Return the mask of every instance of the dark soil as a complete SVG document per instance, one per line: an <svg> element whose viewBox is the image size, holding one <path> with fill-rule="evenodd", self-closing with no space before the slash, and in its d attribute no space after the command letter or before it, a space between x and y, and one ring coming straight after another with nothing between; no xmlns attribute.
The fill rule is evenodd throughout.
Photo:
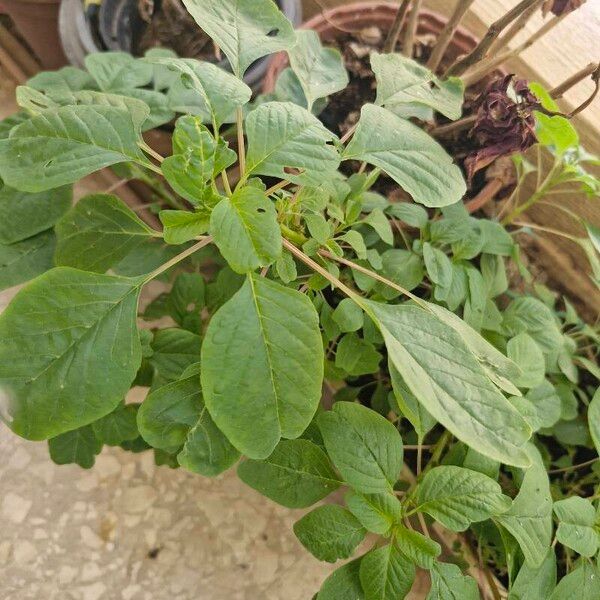
<svg viewBox="0 0 600 600"><path fill-rule="evenodd" d="M191 58L212 62L218 62L221 58L209 36L202 31L183 5L180 0L139 0L138 9L143 21L147 23L146 28L139 41L136 54L142 55L146 50L155 47L164 47L173 49L180 57Z"/></svg>

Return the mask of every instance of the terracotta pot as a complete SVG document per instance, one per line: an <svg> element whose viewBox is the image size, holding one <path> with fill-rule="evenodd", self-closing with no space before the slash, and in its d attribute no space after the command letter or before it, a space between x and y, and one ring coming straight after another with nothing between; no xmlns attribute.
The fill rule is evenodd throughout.
<svg viewBox="0 0 600 600"><path fill-rule="evenodd" d="M377 26L386 34L389 30L393 22L398 9L398 3L380 1L378 2L357 2L333 8L316 15L302 25L302 29L313 29L318 33L325 44L330 43L337 38L340 34L345 35L344 30L358 30L372 26ZM460 55L467 53L477 45L478 40L465 29L459 26L445 54L452 61ZM422 9L419 14L417 33L438 35L446 24L447 19L437 13ZM277 78L281 72L288 64L287 54L282 52L272 58L264 80L263 93L271 93L274 89Z"/></svg>
<svg viewBox="0 0 600 600"><path fill-rule="evenodd" d="M60 41L58 29L58 19L60 0L0 0L0 5L13 20L18 30L28 44L35 53L45 69L56 69L68 64Z"/></svg>

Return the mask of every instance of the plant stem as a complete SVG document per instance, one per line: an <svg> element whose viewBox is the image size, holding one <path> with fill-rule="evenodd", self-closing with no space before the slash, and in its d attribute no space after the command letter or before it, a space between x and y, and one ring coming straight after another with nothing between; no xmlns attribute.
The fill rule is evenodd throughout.
<svg viewBox="0 0 600 600"><path fill-rule="evenodd" d="M457 76L461 75L470 67L484 59L492 44L498 37L502 31L538 0L522 0L518 4L490 26L484 37L472 52L456 62L446 71L445 76Z"/></svg>
<svg viewBox="0 0 600 600"><path fill-rule="evenodd" d="M457 4L453 13L439 36L426 65L431 71L435 72L444 56L448 46L454 35L457 28L468 9L473 4L474 0L458 0Z"/></svg>
<svg viewBox="0 0 600 600"><path fill-rule="evenodd" d="M185 259L209 244L213 241L212 236L207 236L192 246L188 248L168 261L146 276L143 283L146 283L160 275L172 267Z"/></svg>
<svg viewBox="0 0 600 600"><path fill-rule="evenodd" d="M410 6L411 0L402 0L397 12L395 18L384 45L384 53L389 53L394 52L399 35L405 20L406 15Z"/></svg>
<svg viewBox="0 0 600 600"><path fill-rule="evenodd" d="M596 458L574 465L567 467L557 469L549 470L548 473L553 474L567 472L580 469L591 465L600 460L597 456Z"/></svg>
<svg viewBox="0 0 600 600"><path fill-rule="evenodd" d="M140 148L155 159L160 163L161 163L165 160L164 157L154 150L144 142L139 142L138 144Z"/></svg>
<svg viewBox="0 0 600 600"><path fill-rule="evenodd" d="M420 305L425 308L427 307L423 300L413 294L404 288L398 285L375 272L372 271L360 265L349 260L335 255L325 250L320 250L319 254L324 257L340 263L369 276L383 283L407 296Z"/></svg>
<svg viewBox="0 0 600 600"><path fill-rule="evenodd" d="M284 180L282 180L265 191L265 195L269 196L291 184L291 182Z"/></svg>
<svg viewBox="0 0 600 600"><path fill-rule="evenodd" d="M514 221L512 224L517 226L529 228L541 231L562 237L577 242L577 238L576 237L561 231L532 223L528 222L524 222Z"/></svg>
<svg viewBox="0 0 600 600"><path fill-rule="evenodd" d="M315 261L301 251L288 240L283 237L283 246L301 261L328 280L333 286L338 288L349 297L355 300L360 300L359 294L344 284Z"/></svg>
<svg viewBox="0 0 600 600"><path fill-rule="evenodd" d="M556 161L554 165L541 185L531 197L522 204L514 208L500 223L505 226L510 224L519 216L534 205L537 201L542 199L545 195L549 188L551 188L553 184L552 180L559 167L558 161Z"/></svg>
<svg viewBox="0 0 600 600"><path fill-rule="evenodd" d="M238 152L240 172L240 179L244 180L246 169L245 144L244 136L243 123L243 112L241 107L238 107L236 112L237 134L238 148Z"/></svg>
<svg viewBox="0 0 600 600"><path fill-rule="evenodd" d="M570 89L577 84L593 74L599 67L600 63L589 63L588 65L568 78L549 92L553 99L559 99Z"/></svg>
<svg viewBox="0 0 600 600"><path fill-rule="evenodd" d="M592 79L595 84L594 90L587 100L586 100L569 114L569 118L571 118L582 112L584 110L592 103L598 94L600 90L600 63L592 75Z"/></svg>
<svg viewBox="0 0 600 600"><path fill-rule="evenodd" d="M454 132L459 132L472 127L478 118L476 114L461 119L448 124L436 127L431 130L430 134L435 137L445 137Z"/></svg>
<svg viewBox="0 0 600 600"><path fill-rule="evenodd" d="M502 37L497 39L492 45L489 50L489 54L493 54L498 52L507 46L524 27L533 15L535 13L539 10L546 0L537 0L537 2L531 6L513 23Z"/></svg>
<svg viewBox="0 0 600 600"><path fill-rule="evenodd" d="M406 27L404 33L402 45L402 53L409 58L412 58L414 44L414 40L417 27L419 14L422 2L422 0L414 0L408 18Z"/></svg>
<svg viewBox="0 0 600 600"><path fill-rule="evenodd" d="M229 180L227 174L225 170L224 169L221 173L221 177L223 184L224 189L227 195L230 196L232 195L232 191Z"/></svg>
<svg viewBox="0 0 600 600"><path fill-rule="evenodd" d="M358 126L358 122L357 122L344 134L340 140L340 143L345 144L352 136L355 132Z"/></svg>
<svg viewBox="0 0 600 600"><path fill-rule="evenodd" d="M566 17L566 14L555 17L547 22L542 27L523 43L515 48L501 53L495 57L481 62L476 69L466 75L463 79L466 88L478 82L507 60L519 55L548 33Z"/></svg>

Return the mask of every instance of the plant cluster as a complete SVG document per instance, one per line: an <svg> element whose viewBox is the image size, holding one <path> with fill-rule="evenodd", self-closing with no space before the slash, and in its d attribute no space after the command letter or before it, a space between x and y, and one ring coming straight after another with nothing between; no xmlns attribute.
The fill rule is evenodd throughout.
<svg viewBox="0 0 600 600"><path fill-rule="evenodd" d="M186 7L227 57L233 71L155 50L142 59L110 53L88 57L86 72L72 68L36 76L16 93L23 112L0 123L0 287L27 282L0 317L0 383L3 419L15 433L30 440L47 440L53 461L91 467L104 444L135 452L153 449L157 463L213 477L234 466L245 483L284 507L307 508L333 494L337 502L316 506L293 526L297 538L317 559L332 562L361 554L334 571L317 594L318 600L381 600L406 597L419 569L431 574L429 600L470 599L507 594L511 600L599 599L600 499L600 406L597 328L584 323L570 302L531 280L514 235L534 226L514 221L522 211L572 182L596 197L599 183L583 166L598 161L580 149L576 132L540 86L530 87L547 112L534 112L540 152L552 151L555 162L547 175L519 154L514 159L518 178L504 222L471 216L462 201L467 188L461 167L419 123L441 116L456 121L462 114L464 85L458 77L441 78L405 55L384 53L370 57L378 85L376 103L364 105L356 128L339 140L315 116L348 79L338 52L322 47L316 33L294 30L270 0L185 0ZM163 229L153 229L114 194L89 194L71 208L71 185L105 166L150 185ZM284 49L290 62L272 95L254 100L242 77L255 59ZM172 155L164 159L144 142L141 132L172 120L176 112ZM598 280L599 231L588 224L589 238L573 238L586 249ZM394 203L376 190L384 174L413 199ZM170 283L169 289L139 309L140 291L155 278ZM150 388L141 405L124 401L132 385ZM521 198L524 180L539 173L540 184L531 198ZM170 318L169 328L153 326L162 317ZM340 173L341 164L355 167L351 176Z"/></svg>

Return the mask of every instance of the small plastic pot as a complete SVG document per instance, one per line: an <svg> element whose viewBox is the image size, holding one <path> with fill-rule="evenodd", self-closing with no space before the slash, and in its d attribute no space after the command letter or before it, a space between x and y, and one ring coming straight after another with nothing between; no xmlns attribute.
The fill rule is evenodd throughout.
<svg viewBox="0 0 600 600"><path fill-rule="evenodd" d="M59 34L58 21L60 0L0 0L0 4L13 21L18 30L30 47L35 53L41 64L46 69L57 69L69 63L64 53Z"/></svg>
<svg viewBox="0 0 600 600"><path fill-rule="evenodd" d="M398 9L398 4L391 2L357 2L330 9L316 15L304 23L300 28L315 30L326 45L341 36L346 35L346 31L358 30L377 25L385 35L391 27ZM472 50L478 43L477 38L470 34L466 29L459 27L447 49L446 56L452 60ZM447 19L438 13L421 9L418 17L417 33L438 35L447 23ZM263 83L263 93L271 93L274 89L278 76L288 65L287 54L282 52L275 55L271 58Z"/></svg>

